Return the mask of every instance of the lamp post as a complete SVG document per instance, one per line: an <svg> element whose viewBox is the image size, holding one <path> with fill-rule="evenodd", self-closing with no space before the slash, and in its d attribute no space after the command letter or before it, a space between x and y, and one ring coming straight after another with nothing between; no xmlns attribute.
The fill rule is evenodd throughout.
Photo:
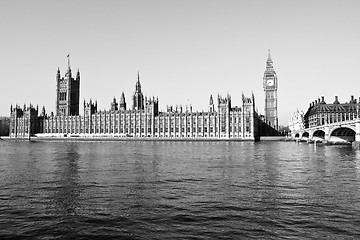
<svg viewBox="0 0 360 240"><path fill-rule="evenodd" d="M31 138L31 107L30 109L28 121L28 139L30 142Z"/></svg>

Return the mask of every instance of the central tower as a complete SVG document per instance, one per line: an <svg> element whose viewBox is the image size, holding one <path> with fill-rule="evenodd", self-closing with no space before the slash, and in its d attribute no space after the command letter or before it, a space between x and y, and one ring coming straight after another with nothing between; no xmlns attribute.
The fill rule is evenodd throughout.
<svg viewBox="0 0 360 240"><path fill-rule="evenodd" d="M266 64L266 69L264 73L263 82L263 86L265 93L265 120L267 124L268 124L275 129L278 130L278 120L277 99L277 95L278 81L276 73L273 67L273 63L270 54L270 49L268 53L268 58Z"/></svg>
<svg viewBox="0 0 360 240"><path fill-rule="evenodd" d="M136 89L133 95L133 110L144 110L144 98L143 94L141 90L141 86L140 82L139 71L138 73L136 87Z"/></svg>
<svg viewBox="0 0 360 240"><path fill-rule="evenodd" d="M70 66L70 60L68 54L68 69L63 78L61 78L60 69L58 68L56 77L57 87L56 111L56 115L63 115L61 116L70 115L79 115L79 107L80 85L80 74L79 70L77 71L76 78L73 78Z"/></svg>

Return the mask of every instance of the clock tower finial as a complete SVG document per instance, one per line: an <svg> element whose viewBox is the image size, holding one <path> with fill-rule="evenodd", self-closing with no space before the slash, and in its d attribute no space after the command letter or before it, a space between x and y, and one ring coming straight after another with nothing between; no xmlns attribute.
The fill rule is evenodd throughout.
<svg viewBox="0 0 360 240"><path fill-rule="evenodd" d="M273 67L273 62L271 58L270 52L270 48L268 51L268 58L266 62L266 69L264 73L263 82L263 86L265 93L265 120L267 124L268 124L275 129L278 130L278 121L277 100L277 95L278 81L276 73Z"/></svg>

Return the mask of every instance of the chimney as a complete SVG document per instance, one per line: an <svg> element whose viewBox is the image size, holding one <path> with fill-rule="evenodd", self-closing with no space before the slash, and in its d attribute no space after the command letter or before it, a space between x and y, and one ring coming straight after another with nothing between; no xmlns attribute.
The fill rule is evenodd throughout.
<svg viewBox="0 0 360 240"><path fill-rule="evenodd" d="M315 100L315 104L316 106L318 102L316 101L318 100Z"/></svg>
<svg viewBox="0 0 360 240"><path fill-rule="evenodd" d="M354 97L355 96L351 95L351 102L349 103L354 103Z"/></svg>
<svg viewBox="0 0 360 240"><path fill-rule="evenodd" d="M324 96L321 97L321 102L324 103L325 103L324 98Z"/></svg>

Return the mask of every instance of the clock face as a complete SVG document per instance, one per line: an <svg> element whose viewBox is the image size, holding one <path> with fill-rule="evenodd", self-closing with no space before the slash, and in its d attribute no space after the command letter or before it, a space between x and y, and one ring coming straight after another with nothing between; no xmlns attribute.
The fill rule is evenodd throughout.
<svg viewBox="0 0 360 240"><path fill-rule="evenodd" d="M274 80L270 79L268 80L267 81L267 85L269 86L273 86L274 84Z"/></svg>

